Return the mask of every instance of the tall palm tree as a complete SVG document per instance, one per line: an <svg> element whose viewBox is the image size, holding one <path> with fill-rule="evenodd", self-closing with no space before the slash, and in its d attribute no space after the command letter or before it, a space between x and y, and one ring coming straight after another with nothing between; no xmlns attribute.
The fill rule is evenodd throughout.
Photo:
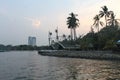
<svg viewBox="0 0 120 80"><path fill-rule="evenodd" d="M74 32L74 41L76 38L76 27L80 26L79 25L79 20L76 18L77 14L71 13L70 12L70 17L67 18L67 24L69 29L70 27L71 36L71 40L73 40L73 30Z"/></svg>
<svg viewBox="0 0 120 80"><path fill-rule="evenodd" d="M107 27L107 19L110 15L110 10L109 12L107 6L104 6L100 8L102 8L102 11L99 12L99 15L101 19L104 15L105 17L105 22Z"/></svg>
<svg viewBox="0 0 120 80"><path fill-rule="evenodd" d="M100 21L100 17L101 16L97 15L93 18L94 20L94 24L93 25L96 29L97 27L98 32L97 36L99 37L97 37L98 41L98 50L99 48L99 40L100 40L99 36L100 38L99 33L99 29L100 25L103 26L103 22Z"/></svg>
<svg viewBox="0 0 120 80"><path fill-rule="evenodd" d="M49 32L48 35L49 47L51 44L51 40L52 32Z"/></svg>
<svg viewBox="0 0 120 80"><path fill-rule="evenodd" d="M58 26L56 30L55 28L56 38L56 42L60 41L59 40L58 31Z"/></svg>
<svg viewBox="0 0 120 80"><path fill-rule="evenodd" d="M119 24L118 20L119 22L120 20L120 19L115 19L115 17L114 12L111 12L110 17L110 19L108 19L109 25L112 26L118 26Z"/></svg>
<svg viewBox="0 0 120 80"><path fill-rule="evenodd" d="M101 16L97 15L93 18L94 22L93 27L94 25L95 29L96 27L99 33L99 29L100 25L103 26L104 25L102 21L100 21L100 17Z"/></svg>

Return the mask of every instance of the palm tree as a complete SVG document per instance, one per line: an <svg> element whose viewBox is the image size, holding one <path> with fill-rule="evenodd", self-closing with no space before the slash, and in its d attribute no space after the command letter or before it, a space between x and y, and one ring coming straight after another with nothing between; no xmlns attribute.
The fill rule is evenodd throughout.
<svg viewBox="0 0 120 80"><path fill-rule="evenodd" d="M60 41L59 40L58 31L58 26L56 30L55 29L56 37L56 42Z"/></svg>
<svg viewBox="0 0 120 80"><path fill-rule="evenodd" d="M94 25L95 29L96 27L99 33L99 28L100 24L102 27L104 25L102 21L100 21L100 17L101 16L97 15L93 18L94 22L93 27Z"/></svg>
<svg viewBox="0 0 120 80"><path fill-rule="evenodd" d="M62 36L64 41L65 39L66 41L66 35L64 34Z"/></svg>
<svg viewBox="0 0 120 80"><path fill-rule="evenodd" d="M99 12L99 15L101 19L104 15L105 17L105 22L107 27L107 19L110 15L110 10L109 12L107 6L104 6L100 8L102 8L102 11Z"/></svg>
<svg viewBox="0 0 120 80"><path fill-rule="evenodd" d="M67 24L69 29L70 27L71 36L71 40L73 40L73 30L74 32L74 41L76 38L76 27L80 26L79 25L79 20L76 18L77 14L71 13L70 12L70 17L67 18Z"/></svg>
<svg viewBox="0 0 120 80"><path fill-rule="evenodd" d="M68 40L72 39L71 38L71 35L68 35Z"/></svg>
<svg viewBox="0 0 120 80"><path fill-rule="evenodd" d="M51 44L51 38L52 32L49 32L48 37L49 43L49 47Z"/></svg>
<svg viewBox="0 0 120 80"><path fill-rule="evenodd" d="M103 22L101 20L100 22L100 17L101 16L97 15L93 18L94 20L94 24L93 25L96 29L97 27L98 32L97 36L99 37L97 37L98 41L98 50L99 48L99 40L100 40L99 36L100 38L99 33L99 29L100 25L103 26Z"/></svg>
<svg viewBox="0 0 120 80"><path fill-rule="evenodd" d="M94 30L92 26L90 32L90 33L94 33Z"/></svg>
<svg viewBox="0 0 120 80"><path fill-rule="evenodd" d="M118 20L120 20L120 19L115 19L115 17L114 12L111 12L110 17L110 19L108 19L109 25L112 26L118 26L119 24Z"/></svg>

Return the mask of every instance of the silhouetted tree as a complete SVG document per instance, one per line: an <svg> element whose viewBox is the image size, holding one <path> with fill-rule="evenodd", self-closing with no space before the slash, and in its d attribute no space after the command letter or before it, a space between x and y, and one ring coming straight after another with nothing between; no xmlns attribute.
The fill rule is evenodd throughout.
<svg viewBox="0 0 120 80"><path fill-rule="evenodd" d="M110 26L119 26L119 24L118 20L120 20L120 19L115 19L115 17L114 12L111 12L110 17L110 19L108 19L108 22Z"/></svg>
<svg viewBox="0 0 120 80"><path fill-rule="evenodd" d="M63 36L62 36L64 40L66 39L66 35L64 33Z"/></svg>
<svg viewBox="0 0 120 80"><path fill-rule="evenodd" d="M56 40L58 43L59 39L58 32L58 27L55 31L56 35Z"/></svg>
<svg viewBox="0 0 120 80"><path fill-rule="evenodd" d="M100 18L99 15L97 15L93 18L94 22L93 27L94 25L95 29L96 27L99 33L99 27L100 25L103 26L103 22L99 20L101 19Z"/></svg>
<svg viewBox="0 0 120 80"><path fill-rule="evenodd" d="M68 40L72 39L71 38L71 35L68 35Z"/></svg>
<svg viewBox="0 0 120 80"><path fill-rule="evenodd" d="M99 27L100 25L103 26L103 22L100 21L100 17L101 16L97 15L93 18L94 20L94 24L93 25L96 29L97 27L98 32L97 37L98 48L99 50L99 36L100 38L99 33Z"/></svg>
<svg viewBox="0 0 120 80"><path fill-rule="evenodd" d="M110 15L110 12L112 11L108 11L108 10L107 6L100 7L102 8L102 11L99 12L99 15L101 19L104 15L105 17L105 22L107 27L107 19Z"/></svg>
<svg viewBox="0 0 120 80"><path fill-rule="evenodd" d="M79 25L79 20L76 18L77 14L71 13L70 12L70 17L67 18L67 24L69 29L70 27L71 33L71 40L73 40L73 30L74 32L74 41L76 38L76 27L80 26Z"/></svg>
<svg viewBox="0 0 120 80"><path fill-rule="evenodd" d="M52 32L49 32L48 36L49 44L50 46L51 42L51 38Z"/></svg>

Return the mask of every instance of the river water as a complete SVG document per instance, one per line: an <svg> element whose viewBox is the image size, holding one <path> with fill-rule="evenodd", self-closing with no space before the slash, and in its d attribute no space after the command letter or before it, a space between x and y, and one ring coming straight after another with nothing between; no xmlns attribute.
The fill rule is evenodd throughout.
<svg viewBox="0 0 120 80"><path fill-rule="evenodd" d="M37 51L11 51L9 52L0 52L0 80L120 80L120 61L113 61L99 60L95 60L75 58L60 58L56 57L42 56L38 54L37 55Z"/></svg>

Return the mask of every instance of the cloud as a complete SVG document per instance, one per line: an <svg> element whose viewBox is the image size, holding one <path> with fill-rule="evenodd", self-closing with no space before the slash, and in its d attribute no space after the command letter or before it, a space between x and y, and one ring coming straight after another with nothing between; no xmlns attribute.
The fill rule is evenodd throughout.
<svg viewBox="0 0 120 80"><path fill-rule="evenodd" d="M39 19L35 19L28 17L24 17L24 19L25 19L32 22L32 26L36 27L40 27L40 25L41 23Z"/></svg>

